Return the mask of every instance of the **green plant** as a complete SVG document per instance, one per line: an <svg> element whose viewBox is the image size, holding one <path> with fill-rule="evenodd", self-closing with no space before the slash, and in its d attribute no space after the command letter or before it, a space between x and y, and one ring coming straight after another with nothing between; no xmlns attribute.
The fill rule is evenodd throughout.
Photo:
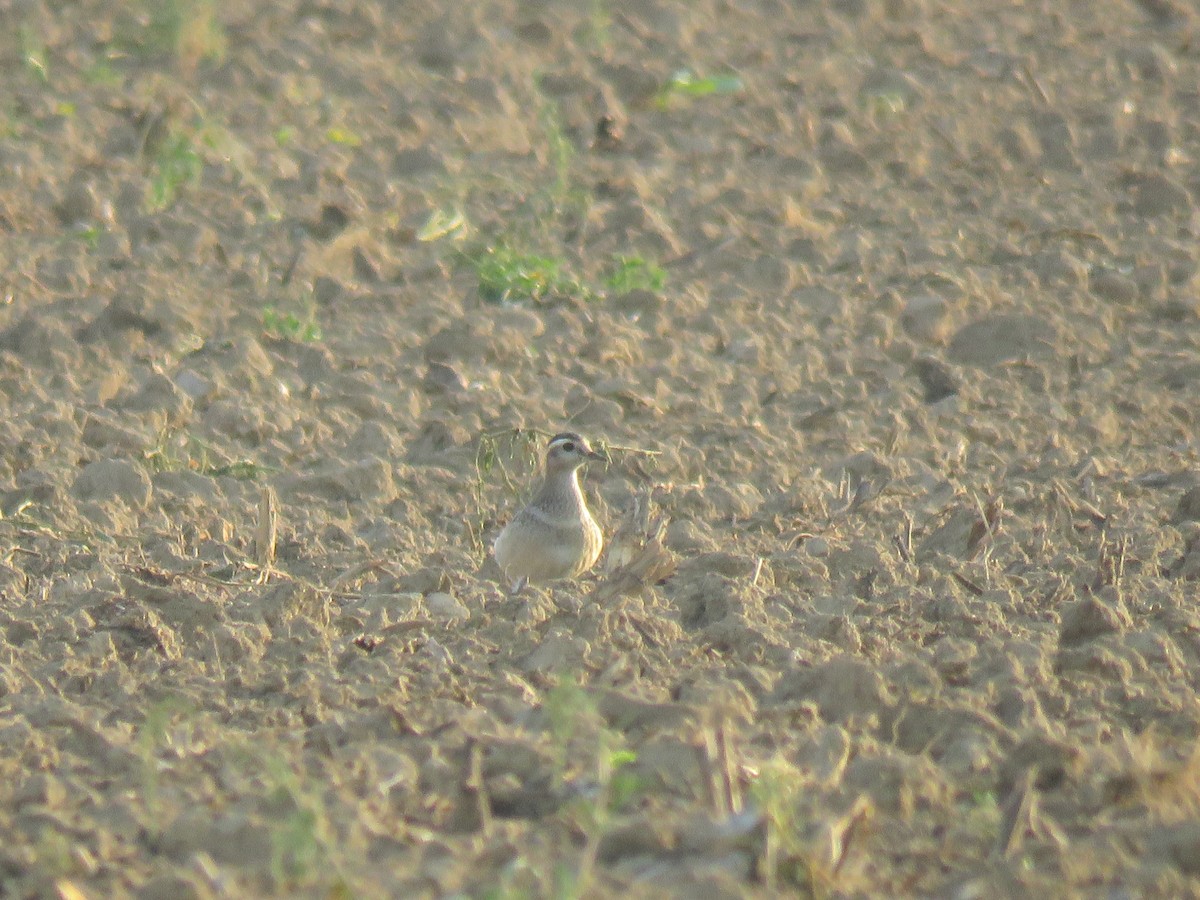
<svg viewBox="0 0 1200 900"><path fill-rule="evenodd" d="M362 139L357 133L350 129L343 126L340 127L336 126L327 129L326 134L327 139L332 143L344 146L353 147L359 147L362 143Z"/></svg>
<svg viewBox="0 0 1200 900"><path fill-rule="evenodd" d="M908 103L907 97L899 91L892 91L881 90L865 92L860 96L860 101L870 115L876 119L895 118L906 112Z"/></svg>
<svg viewBox="0 0 1200 900"><path fill-rule="evenodd" d="M104 227L97 225L81 228L72 231L71 236L85 244L90 248L95 249L106 232Z"/></svg>
<svg viewBox="0 0 1200 900"><path fill-rule="evenodd" d="M557 241L562 233L571 230L573 223L585 217L591 202L590 192L576 182L573 172L577 152L564 127L560 110L557 104L546 96L539 87L537 91L538 101L538 122L544 141L547 177L535 191L529 192L528 202L523 204L530 214L528 225L536 243L546 245Z"/></svg>
<svg viewBox="0 0 1200 900"><path fill-rule="evenodd" d="M472 258L482 297L489 302L503 302L511 300L526 300L541 301L551 296L582 296L589 299L593 294L582 282L569 273L566 260L520 251L504 242L485 248Z"/></svg>
<svg viewBox="0 0 1200 900"><path fill-rule="evenodd" d="M310 308L303 317L291 312L282 311L268 305L263 311L263 330L272 337L298 343L310 343L322 340L322 331L316 320L315 308Z"/></svg>
<svg viewBox="0 0 1200 900"><path fill-rule="evenodd" d="M422 242L432 242L440 240L446 237L451 237L457 240L463 238L469 230L468 223L461 209L455 207L434 209L417 233L416 238Z"/></svg>
<svg viewBox="0 0 1200 900"><path fill-rule="evenodd" d="M980 835L982 839L992 840L999 829L1001 823L1002 813L994 791L981 789L973 792L971 796L971 805L967 810L965 816L965 825L971 831Z"/></svg>
<svg viewBox="0 0 1200 900"><path fill-rule="evenodd" d="M783 761L773 761L762 768L751 790L751 797L763 816L766 829L762 866L768 886L773 887L778 880L794 887L812 887L813 875L803 847L799 811L799 795L802 781L798 772Z"/></svg>
<svg viewBox="0 0 1200 900"><path fill-rule="evenodd" d="M278 884L307 879L324 859L325 849L329 844L328 819L318 798L307 794L298 776L280 758L271 758L266 761L266 772L270 789L267 797L272 805L282 810L281 819L271 833L272 843L271 872Z"/></svg>
<svg viewBox="0 0 1200 900"><path fill-rule="evenodd" d="M338 862L337 837L329 812L320 793L280 756L268 756L248 748L247 757L264 776L268 812L271 818L270 833L272 851L270 865L272 877L279 889L302 890L310 895L346 899L354 894Z"/></svg>
<svg viewBox="0 0 1200 900"><path fill-rule="evenodd" d="M515 498L519 489L518 480L513 477L509 467L518 462L526 475L536 469L537 463L536 433L528 430L511 428L482 434L476 443L475 474L472 484L472 494L474 502L474 515L467 523L473 547L481 555L485 549L483 535L488 523L487 512L493 505L485 495L487 485L495 473L499 474L508 495Z"/></svg>
<svg viewBox="0 0 1200 900"><path fill-rule="evenodd" d="M698 75L687 69L681 69L674 73L656 97L656 103L660 108L664 108L677 98L695 99L713 95L739 93L743 90L744 84L739 76L731 74L704 77Z"/></svg>
<svg viewBox="0 0 1200 900"><path fill-rule="evenodd" d="M216 15L217 5L216 0L147 0L144 8L147 14L147 23L138 44L144 52L173 54L184 68L192 68L201 60L219 60L224 57L227 45L225 32Z"/></svg>
<svg viewBox="0 0 1200 900"><path fill-rule="evenodd" d="M613 292L621 294L636 290L660 291L666 284L666 272L662 267L639 256L618 256L614 261L614 267L605 278L605 285Z"/></svg>
<svg viewBox="0 0 1200 900"><path fill-rule="evenodd" d="M220 456L212 445L196 437L176 429L167 428L160 431L153 446L143 452L143 459L150 472L177 471L190 471L211 477L229 476L239 480L256 480L271 473L273 469L250 460L234 460L220 463L214 459Z"/></svg>
<svg viewBox="0 0 1200 900"><path fill-rule="evenodd" d="M148 205L151 210L161 210L170 206L176 199L182 189L199 182L203 167L203 160L189 135L181 132L173 132L160 144L154 156L153 167L149 188Z"/></svg>
<svg viewBox="0 0 1200 900"><path fill-rule="evenodd" d="M159 754L163 747L170 745L172 728L180 716L191 711L191 707L178 697L167 697L151 706L137 731L135 742L136 752L141 764L142 798L147 818L146 827L153 833L158 833L164 820L159 779L160 767Z"/></svg>
<svg viewBox="0 0 1200 900"><path fill-rule="evenodd" d="M593 0L590 7L588 20L583 27L585 41L595 47L601 49L607 47L611 42L611 31L613 19L605 0Z"/></svg>
<svg viewBox="0 0 1200 900"><path fill-rule="evenodd" d="M606 725L594 702L570 677L563 679L547 696L545 707L549 724L556 768L564 785L571 785L576 796L565 808L566 814L585 841L579 864L574 871L560 866L555 873L556 893L560 896L586 896L600 842L611 824L614 814L634 803L644 793L645 783L634 767L637 761L636 752L626 746L624 736Z"/></svg>
<svg viewBox="0 0 1200 900"><path fill-rule="evenodd" d="M554 178L550 191L551 200L558 206L567 198L571 188L571 178L570 169L575 156L575 149L564 131L560 111L554 103L545 100L539 107L539 121L546 139Z"/></svg>
<svg viewBox="0 0 1200 900"><path fill-rule="evenodd" d="M45 44L36 28L27 22L23 22L19 28L18 33L21 57L26 68L30 72L39 80L45 83L49 83L49 75Z"/></svg>
<svg viewBox="0 0 1200 900"><path fill-rule="evenodd" d="M120 73L113 67L111 62L106 56L95 61L84 70L83 75L84 80L90 85L104 87L115 87L121 84L123 79Z"/></svg>

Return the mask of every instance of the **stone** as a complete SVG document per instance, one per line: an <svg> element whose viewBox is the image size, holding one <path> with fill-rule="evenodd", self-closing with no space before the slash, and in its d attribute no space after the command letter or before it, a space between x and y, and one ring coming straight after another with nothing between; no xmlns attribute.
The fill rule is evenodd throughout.
<svg viewBox="0 0 1200 900"><path fill-rule="evenodd" d="M948 349L948 355L954 362L981 367L992 367L1011 360L1029 357L1042 357L1054 355L1057 336L1056 330L1052 323L1039 317L1012 313L1001 313L979 319L965 326L954 335Z"/></svg>
<svg viewBox="0 0 1200 900"><path fill-rule="evenodd" d="M109 459L90 463L81 470L71 488L72 495L82 501L104 502L117 499L134 510L147 508L152 495L152 485L149 477L143 468L127 460Z"/></svg>
<svg viewBox="0 0 1200 900"><path fill-rule="evenodd" d="M425 598L425 607L433 618L445 621L465 620L470 618L470 610L449 593L439 591L428 594Z"/></svg>

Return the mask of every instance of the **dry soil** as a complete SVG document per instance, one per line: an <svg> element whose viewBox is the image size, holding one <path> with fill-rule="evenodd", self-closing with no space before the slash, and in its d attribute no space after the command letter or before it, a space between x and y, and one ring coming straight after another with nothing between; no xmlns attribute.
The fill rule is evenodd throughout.
<svg viewBox="0 0 1200 900"><path fill-rule="evenodd" d="M1200 704L1197 241L1194 197L1200 189L1200 17L1186 0L995 3L922 0L388 3L376 0L5 2L0 60L0 894L16 897L475 896L1179 896L1200 894ZM613 460L584 479L612 548L589 579L505 595L487 545L528 492L543 435L567 426L609 447Z"/></svg>

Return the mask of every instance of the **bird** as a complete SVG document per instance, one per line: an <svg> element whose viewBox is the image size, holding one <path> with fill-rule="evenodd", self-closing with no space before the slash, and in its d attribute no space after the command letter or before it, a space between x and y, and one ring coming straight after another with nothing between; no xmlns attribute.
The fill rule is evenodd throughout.
<svg viewBox="0 0 1200 900"><path fill-rule="evenodd" d="M562 432L552 437L547 445L543 481L530 501L499 534L493 545L493 554L515 594L519 593L526 583L578 577L594 565L603 549L603 533L589 511L578 478L579 469L591 460L608 461L604 453L593 450L584 438L573 432Z"/></svg>

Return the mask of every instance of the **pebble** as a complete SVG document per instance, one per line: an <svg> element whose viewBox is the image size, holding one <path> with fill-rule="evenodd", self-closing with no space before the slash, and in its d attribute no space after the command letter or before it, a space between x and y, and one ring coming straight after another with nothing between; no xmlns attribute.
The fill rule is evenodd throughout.
<svg viewBox="0 0 1200 900"><path fill-rule="evenodd" d="M433 618L449 621L463 620L471 618L469 609L449 593L439 591L428 594L425 598L425 606Z"/></svg>

